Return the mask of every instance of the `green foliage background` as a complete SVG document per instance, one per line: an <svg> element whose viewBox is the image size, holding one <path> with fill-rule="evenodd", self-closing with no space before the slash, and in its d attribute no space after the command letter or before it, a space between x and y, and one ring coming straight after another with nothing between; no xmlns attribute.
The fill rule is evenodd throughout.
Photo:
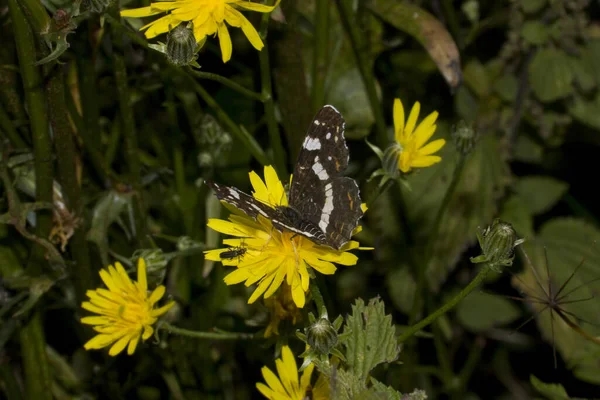
<svg viewBox="0 0 600 400"><path fill-rule="evenodd" d="M206 220L227 214L203 183L206 178L249 190L248 172L274 162L282 178L290 173L310 119L323 104L333 104L345 117L351 157L347 174L355 178L370 209L362 220L361 245L376 248L360 254L357 266L339 268L334 276L317 276L331 320L359 308L378 295L398 334L448 301L474 278L480 267L468 261L478 254L476 231L498 217L511 223L525 242L511 269L488 275L483 286L417 336L405 342L396 360L393 349L370 365L350 364L350 368L372 368L373 386L405 393L420 387L433 399L600 398L600 345L586 339L535 301L549 289L570 294L563 307L590 336L600 337L600 262L597 196L594 186L600 130L600 32L598 3L581 0L450 1L340 0L284 0L271 17L247 16L266 37L263 52L257 54L238 29L232 29L233 58L223 65L216 38L210 38L198 54L199 69L174 66L138 32L143 22L118 18L118 9L148 5L138 1L111 2L104 12L90 12L97 3L81 3L81 13L64 23L59 11L75 12L72 3L60 0L0 0L0 125L3 164L0 239L0 392L7 398L256 399L261 366L273 367L281 345L288 342L297 355L305 349L294 333L308 324L307 311L318 312L310 301L296 327L284 320L279 337L250 342L191 339L162 332L129 356L109 357L106 351L86 352L82 346L93 332L79 323L85 291L99 287L98 270L118 260L131 267L140 254L151 260L150 284L165 284L177 307L166 316L172 325L200 331L260 332L269 322L269 310L261 303L246 305L251 289L222 283L228 269L203 258L202 251L220 246L222 237L206 228ZM392 99L401 98L406 109L419 100L423 116L436 109L440 114L435 138L447 138L440 164L411 173L404 184L392 184L374 201L381 178L369 178L382 165L365 140L385 149L393 136ZM56 224L47 203L64 210L62 223L75 229L64 250L46 240ZM453 144L453 133L461 120L478 134L476 146L463 160ZM458 169L461 174L449 197L445 198ZM345 322L358 327L362 321L354 315ZM520 327L532 315L536 320Z"/></svg>

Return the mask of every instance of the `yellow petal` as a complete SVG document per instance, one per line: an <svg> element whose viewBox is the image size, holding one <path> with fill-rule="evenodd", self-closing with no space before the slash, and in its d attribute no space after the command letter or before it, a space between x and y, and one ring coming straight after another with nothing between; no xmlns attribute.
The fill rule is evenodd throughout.
<svg viewBox="0 0 600 400"><path fill-rule="evenodd" d="M415 167L428 167L441 161L441 157L437 156L423 156L413 160L412 165Z"/></svg>
<svg viewBox="0 0 600 400"><path fill-rule="evenodd" d="M154 289L147 301L152 306L162 298L165 293L166 289L164 285L160 285Z"/></svg>
<svg viewBox="0 0 600 400"><path fill-rule="evenodd" d="M445 145L446 141L443 139L438 139L429 143L425 146L420 149L418 153L421 156L427 156L437 152L438 151Z"/></svg>
<svg viewBox="0 0 600 400"><path fill-rule="evenodd" d="M132 355L134 353L140 338L140 335L135 335L131 340L128 345L127 349L127 353L128 355Z"/></svg>
<svg viewBox="0 0 600 400"><path fill-rule="evenodd" d="M130 335L126 335L117 340L115 344L113 344L109 351L109 355L111 356L115 356L122 352L125 348L130 339Z"/></svg>
<svg viewBox="0 0 600 400"><path fill-rule="evenodd" d="M156 20L140 29L141 30L147 29L145 33L146 38L150 39L167 32L173 29L179 25L182 21L174 15L170 14Z"/></svg>
<svg viewBox="0 0 600 400"><path fill-rule="evenodd" d="M109 335L99 334L94 337L88 341L84 344L84 348L87 350L92 349L100 349L106 347L114 342L115 338L114 340L111 335Z"/></svg>
<svg viewBox="0 0 600 400"><path fill-rule="evenodd" d="M175 303L174 301L170 301L170 302L159 308L151 311L151 315L154 317L157 317L165 313L176 304Z"/></svg>
<svg viewBox="0 0 600 400"><path fill-rule="evenodd" d="M266 185L260 177L254 170L249 173L249 177L253 190L253 196L257 199L263 202L269 202L269 192Z"/></svg>
<svg viewBox="0 0 600 400"><path fill-rule="evenodd" d="M150 16L162 13L163 11L152 8L152 6L146 6L148 7L135 8L137 9L121 10L119 14L123 17L131 17L138 18Z"/></svg>
<svg viewBox="0 0 600 400"><path fill-rule="evenodd" d="M147 291L148 289L147 280L146 267L146 263L144 258L140 257L139 259L138 257L137 270L137 282L139 286L143 291Z"/></svg>
<svg viewBox="0 0 600 400"><path fill-rule="evenodd" d="M402 103L400 99L396 98L393 105L393 119L394 123L395 137L396 141L400 142L403 137L404 129L405 118L404 109Z"/></svg>
<svg viewBox="0 0 600 400"><path fill-rule="evenodd" d="M412 108L410 113L406 124L404 138L408 137L412 134L416 124L420 111L420 103L416 101Z"/></svg>
<svg viewBox="0 0 600 400"><path fill-rule="evenodd" d="M145 326L144 329L143 333L142 338L143 341L147 340L153 333L154 331L152 327L150 326Z"/></svg>
<svg viewBox="0 0 600 400"><path fill-rule="evenodd" d="M287 200L284 187L282 182L278 177L277 173L274 167L270 165L264 167L264 172L265 181L268 192L270 195L269 202L274 205L280 205L287 206Z"/></svg>
<svg viewBox="0 0 600 400"><path fill-rule="evenodd" d="M274 399L277 397L274 397L278 394L272 390L268 387L262 383L256 383L256 387L257 389L265 398L270 399Z"/></svg>
<svg viewBox="0 0 600 400"><path fill-rule="evenodd" d="M229 61L231 57L232 51L232 44L231 40L226 24L223 22L217 25L217 29L219 40L222 56L223 62L225 63Z"/></svg>
<svg viewBox="0 0 600 400"><path fill-rule="evenodd" d="M320 260L316 258L310 257L305 257L306 262L314 269L325 275L330 275L334 274L337 269L334 264L326 261Z"/></svg>
<svg viewBox="0 0 600 400"><path fill-rule="evenodd" d="M261 370L262 375L265 380L265 381L269 387L273 389L273 391L283 393L285 393L285 389L281 383L281 382L277 376L267 367L263 367Z"/></svg>
<svg viewBox="0 0 600 400"><path fill-rule="evenodd" d="M119 288L118 287L113 280L112 277L109 272L105 269L101 269L99 273L101 279L108 289L112 291L119 292Z"/></svg>
<svg viewBox="0 0 600 400"><path fill-rule="evenodd" d="M273 11L279 4L280 0L279 0L272 6L268 6L251 2L243 0L240 1L229 3L234 6L240 7L247 10L259 12L263 13L267 13Z"/></svg>
<svg viewBox="0 0 600 400"><path fill-rule="evenodd" d="M80 322L84 324L93 325L101 325L105 324L110 323L110 319L104 316L87 316L89 317L84 317L80 319Z"/></svg>
<svg viewBox="0 0 600 400"><path fill-rule="evenodd" d="M305 390L310 384L312 373L314 368L314 364L310 363L304 370L301 379L300 384L300 388Z"/></svg>
<svg viewBox="0 0 600 400"><path fill-rule="evenodd" d="M292 298L294 302L298 308L303 308L305 304L305 292L302 287L301 284L300 280L296 278L292 282L290 286L292 295Z"/></svg>
<svg viewBox="0 0 600 400"><path fill-rule="evenodd" d="M243 17L242 21L241 28L243 32L254 48L260 51L264 46L263 42L260 37L254 26L246 18L242 16Z"/></svg>
<svg viewBox="0 0 600 400"><path fill-rule="evenodd" d="M421 123L417 128L415 132L413 137L415 142L415 148L419 149L432 137L436 130L437 126L433 125L428 127L424 127Z"/></svg>

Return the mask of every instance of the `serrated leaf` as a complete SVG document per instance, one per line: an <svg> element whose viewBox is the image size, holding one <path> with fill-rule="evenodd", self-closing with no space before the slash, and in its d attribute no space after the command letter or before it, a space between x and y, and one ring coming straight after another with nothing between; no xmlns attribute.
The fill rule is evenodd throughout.
<svg viewBox="0 0 600 400"><path fill-rule="evenodd" d="M483 332L497 326L505 325L517 319L521 314L518 308L510 301L502 297L478 291L475 291L465 298L457 307L457 316L462 325L474 332Z"/></svg>
<svg viewBox="0 0 600 400"><path fill-rule="evenodd" d="M459 51L452 37L441 22L426 11L414 5L393 0L374 0L369 3L370 9L378 16L396 28L412 36L422 44L436 64L449 85L453 88L457 88L462 81Z"/></svg>
<svg viewBox="0 0 600 400"><path fill-rule="evenodd" d="M358 299L352 307L352 314L347 318L344 328L344 333L352 332L350 336L344 343L348 368L357 377L365 382L371 370L381 363L394 361L398 357L399 351L391 316L385 314L384 303L377 298L370 300L366 307L362 299Z"/></svg>
<svg viewBox="0 0 600 400"><path fill-rule="evenodd" d="M391 387L384 384L372 378L371 380L372 388L380 397L378 398L385 400L402 400L402 394Z"/></svg>
<svg viewBox="0 0 600 400"><path fill-rule="evenodd" d="M479 142L467 159L459 182L442 219L436 241L432 246L432 254L426 254L430 259L427 274L430 286L433 290L437 291L446 278L465 249L476 241L476 227L491 223L497 211L497 202L503 194L508 180L508 169L500 142L494 135L485 135ZM406 204L407 218L413 228L413 236L418 246L426 246L434 223L434 219L454 172L457 158L456 152L452 146L446 145L441 151L442 162L433 166L418 171L409 177L408 181L413 189L411 193L403 189L403 194Z"/></svg>
<svg viewBox="0 0 600 400"><path fill-rule="evenodd" d="M566 400L570 399L570 398L562 385L558 384L553 384L545 383L540 380L533 375L530 376L530 381L535 390L539 393L543 395L546 399L553 400Z"/></svg>
<svg viewBox="0 0 600 400"><path fill-rule="evenodd" d="M535 215L541 214L550 210L562 197L567 191L570 186L566 183L548 176L525 176L517 181L514 187L515 191L527 205L532 213Z"/></svg>
<svg viewBox="0 0 600 400"><path fill-rule="evenodd" d="M525 242L524 247L533 266L525 265L524 270L513 278L512 284L519 289L527 296L546 297L540 286L549 291L548 270L551 277L551 283L554 293L567 281L579 264L584 262L560 293L569 295L563 300L568 301L583 299L589 300L571 302L567 304L561 304L561 308L581 319L575 322L593 336L600 336L600 298L594 294L600 292L600 252L596 243L600 242L600 231L584 221L572 218L556 218L543 225L536 240L532 239ZM600 385L600 367L597 362L598 357L590 357L591 352L596 351L596 355L600 355L600 346L583 338L556 315L552 318L551 313L547 310L538 315L536 321L544 339L550 343L554 342L558 351L566 363L580 379ZM545 306L537 303L532 303L532 308L538 312ZM547 250L548 268L545 263L544 248ZM534 268L539 278L539 284L534 275L532 268ZM552 356L548 355L549 362Z"/></svg>
<svg viewBox="0 0 600 400"><path fill-rule="evenodd" d="M572 82L574 75L569 58L562 50L551 48L547 48L538 51L534 56L529 66L529 80L534 94L543 102L551 102L565 97L573 92Z"/></svg>

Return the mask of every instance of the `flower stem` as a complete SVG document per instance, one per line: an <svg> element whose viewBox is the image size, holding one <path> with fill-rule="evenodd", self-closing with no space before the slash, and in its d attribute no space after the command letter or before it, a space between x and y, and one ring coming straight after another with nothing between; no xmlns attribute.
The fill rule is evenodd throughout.
<svg viewBox="0 0 600 400"><path fill-rule="evenodd" d="M209 107L213 109L218 120L247 148L257 161L264 165L269 165L271 162L263 150L253 137L245 130L240 128L227 114L210 94L188 73L178 68L173 67L173 72L177 72L188 80L193 89L204 101Z"/></svg>
<svg viewBox="0 0 600 400"><path fill-rule="evenodd" d="M17 130L10 119L10 117L2 105L0 103L0 129L5 135L12 145L14 147L18 149L25 149L28 147L24 140L22 139Z"/></svg>
<svg viewBox="0 0 600 400"><path fill-rule="evenodd" d="M395 180L393 179L389 179L382 185L378 185L374 194L373 193L367 203L368 208L371 208L375 203L380 196L388 190L394 184Z"/></svg>
<svg viewBox="0 0 600 400"><path fill-rule="evenodd" d="M230 88L251 99L256 100L263 103L267 101L268 97L263 93L259 93L252 91L229 79L220 75L213 73L198 71L192 69L188 69L188 73L200 79L204 79L211 80L218 82Z"/></svg>
<svg viewBox="0 0 600 400"><path fill-rule="evenodd" d="M312 82L312 108L315 113L325 102L325 78L328 61L329 27L330 1L319 1L316 5L315 28L315 32L313 44L314 48Z"/></svg>
<svg viewBox="0 0 600 400"><path fill-rule="evenodd" d="M409 324L415 323L414 322L421 306L422 293L426 283L426 272L431 261L431 255L433 252L434 245L437 240L442 220L447 210L463 172L465 163L465 156L460 155L453 174L452 180L445 194L434 220L434 226L432 229L427 246L427 250L423 253L429 257L429 259L424 268L419 268L418 271L416 288L413 299L413 304L409 320Z"/></svg>
<svg viewBox="0 0 600 400"><path fill-rule="evenodd" d="M200 339L227 340L252 340L261 339L262 335L253 334L247 333L236 333L221 331L209 332L195 331L176 327L166 322L159 326L159 329L163 329L166 330L170 333L193 338Z"/></svg>
<svg viewBox="0 0 600 400"><path fill-rule="evenodd" d="M53 194L53 179L52 146L49 134L48 116L42 78L40 72L39 67L35 66L36 58L36 47L34 35L17 0L7 0L11 16L25 98L30 119L34 156L36 192L36 202L52 202ZM45 350L46 345L40 312L38 310L25 322L20 331L20 338L28 399L52 399L51 389L52 381ZM33 244L26 271L32 277L41 275L43 268L48 263L45 259L45 249L37 244ZM52 224L51 213L37 211L35 233L38 237L48 238Z"/></svg>
<svg viewBox="0 0 600 400"><path fill-rule="evenodd" d="M382 109L379 102L376 87L376 82L372 72L372 67L365 54L367 47L363 45L361 33L356 23L352 20L353 14L349 2L345 0L335 0L341 20L350 40L355 57L367 94L372 112L375 118L377 143L380 147L384 148L388 141L386 124Z"/></svg>
<svg viewBox="0 0 600 400"><path fill-rule="evenodd" d="M59 180L62 186L66 199L67 208L74 218L83 218L83 210L80 189L76 174L76 154L74 138L65 101L65 89L63 72L60 64L55 64L47 86L48 105L55 145ZM75 229L70 241L70 248L76 269L71 271L78 300L83 301L85 297L85 292L91 285L92 273L85 230L80 226Z"/></svg>
<svg viewBox="0 0 600 400"><path fill-rule="evenodd" d="M434 312L416 324L411 326L398 337L398 342L402 343L419 331L433 322L439 317L447 312L454 307L469 294L483 282L489 271L489 267L487 265L483 265L475 278L460 292L452 299Z"/></svg>
<svg viewBox="0 0 600 400"><path fill-rule="evenodd" d="M261 77L262 95L264 99L264 105L267 124L267 128L274 158L274 167L280 176L287 176L286 158L286 154L282 144L281 138L278 125L275 114L275 107L272 90L272 75L268 48L264 48L259 52L259 57ZM266 13L262 16L260 28L260 38L266 43L268 26L270 19L270 14ZM269 1L267 4L270 5Z"/></svg>

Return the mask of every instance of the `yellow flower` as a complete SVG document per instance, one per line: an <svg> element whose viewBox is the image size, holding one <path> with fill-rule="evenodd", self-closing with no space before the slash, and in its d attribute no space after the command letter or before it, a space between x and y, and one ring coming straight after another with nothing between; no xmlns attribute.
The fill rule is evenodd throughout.
<svg viewBox="0 0 600 400"><path fill-rule="evenodd" d="M139 258L137 268L137 282L132 282L124 268L119 262L100 271L100 277L108 289L100 288L86 293L90 300L82 303L82 308L100 315L81 318L81 322L85 324L94 325L94 330L100 333L83 345L85 349L100 349L112 345L108 355L115 356L124 350L126 346L128 355L133 354L140 339L147 340L153 333L153 325L159 317L174 305L173 301L155 310L154 305L163 297L166 288L160 284L148 297L148 291L146 273L146 264L143 258Z"/></svg>
<svg viewBox="0 0 600 400"><path fill-rule="evenodd" d="M282 320L290 320L294 326L302 317L301 311L293 301L291 289L284 280L280 289L276 295L264 300L264 304L270 310L270 321L264 333L264 337L269 337L273 335L279 335L279 325Z"/></svg>
<svg viewBox="0 0 600 400"><path fill-rule="evenodd" d="M220 261L225 265L236 266L236 270L227 275L223 281L229 285L245 282L246 287L258 282L258 286L247 302L252 303L264 294L264 298L268 298L276 292L284 280L290 286L293 300L297 307L302 308L305 303L305 294L309 287L309 267L325 275L333 275L336 270L335 263L347 266L356 265L358 258L349 250L366 248L359 248L359 243L351 240L339 250L316 244L304 237L289 231L280 232L272 226L271 222L259 215L257 221L240 212L229 216L229 220L209 219L207 226L216 231L236 237L236 239L227 239L222 242L228 246L247 249L243 256L229 259L221 259L219 254L232 248L215 249L204 253L207 260ZM288 204L284 188L273 167L267 165L264 169L265 182L254 172L250 172L250 180L254 190L253 194L256 199L272 206ZM359 226L355 233L361 230Z"/></svg>
<svg viewBox="0 0 600 400"><path fill-rule="evenodd" d="M441 157L433 155L445 145L445 139L438 139L426 144L434 133L437 127L435 124L439 112L435 111L430 114L419 124L415 127L420 111L420 103L416 102L412 108L408 119L405 124L405 115L402 103L399 99L394 99L393 112L395 139L399 147L398 167L403 173L407 173L413 168L417 168L428 167L441 161Z"/></svg>
<svg viewBox="0 0 600 400"><path fill-rule="evenodd" d="M282 348L282 357L276 360L276 367L279 377L266 366L260 370L267 385L260 383L255 384L257 388L267 399L274 400L304 400L310 392L310 398L314 400L325 400L329 399L329 389L327 379L320 375L314 387L312 387L310 381L315 364L311 364L305 368L300 379L298 379L298 368L293 353L287 345Z"/></svg>
<svg viewBox="0 0 600 400"><path fill-rule="evenodd" d="M191 22L196 42L201 42L209 35L218 35L223 62L229 61L232 53L232 42L228 31L227 24L233 27L241 28L253 47L260 51L264 45L256 29L238 9L242 9L264 13L271 12L278 5L280 0L275 5L270 7L245 0L176 0L153 2L148 6L135 9L121 11L121 17L146 17L166 13L167 14L142 27L141 30L146 30L145 35L149 39L171 30L183 22Z"/></svg>

